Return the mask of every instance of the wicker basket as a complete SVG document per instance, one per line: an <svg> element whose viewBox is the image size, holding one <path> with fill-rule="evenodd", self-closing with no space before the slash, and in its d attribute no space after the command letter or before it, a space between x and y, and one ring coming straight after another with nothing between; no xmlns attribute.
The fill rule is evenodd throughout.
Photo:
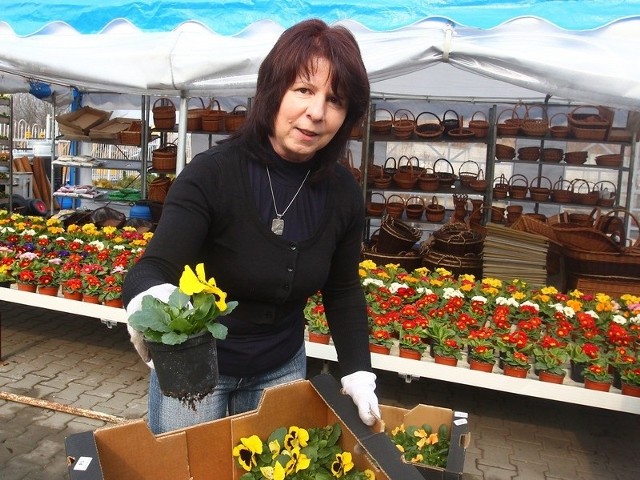
<svg viewBox="0 0 640 480"><path fill-rule="evenodd" d="M564 155L564 159L566 163L576 165L584 164L587 160L588 156L588 151L574 151L572 152L566 152Z"/></svg>
<svg viewBox="0 0 640 480"><path fill-rule="evenodd" d="M141 140L142 122L138 120L134 120L131 124L126 130L119 132L119 143L123 145L128 145L141 146Z"/></svg>
<svg viewBox="0 0 640 480"><path fill-rule="evenodd" d="M406 169L397 169L395 174L393 176L393 181L399 188L407 190L413 189L416 185L419 177L419 173L413 169L413 165L410 163Z"/></svg>
<svg viewBox="0 0 640 480"><path fill-rule="evenodd" d="M450 129L447 135L451 138L455 140L462 140L466 139L475 138L475 135L473 131L467 128L461 128Z"/></svg>
<svg viewBox="0 0 640 480"><path fill-rule="evenodd" d="M532 178L529 184L529 195L532 200L539 202L544 202L548 200L550 195L551 189L553 185L550 179L544 176L538 176L533 178ZM542 186L543 180L549 185L547 187Z"/></svg>
<svg viewBox="0 0 640 480"><path fill-rule="evenodd" d="M559 177L558 181L555 182L551 190L550 196L552 201L559 203L568 203L572 202L573 198L573 184L569 181L562 178L564 177Z"/></svg>
<svg viewBox="0 0 640 480"><path fill-rule="evenodd" d="M488 182L485 178L484 173L484 169L480 168L476 177L476 178L471 180L468 185L471 189L477 192L484 192L488 186Z"/></svg>
<svg viewBox="0 0 640 480"><path fill-rule="evenodd" d="M544 222L529 215L525 214L513 223L510 227L512 229L540 235L557 242L557 238L555 232L550 224Z"/></svg>
<svg viewBox="0 0 640 480"><path fill-rule="evenodd" d="M159 177L150 182L148 188L148 193L147 198L152 201L163 203L166 197L172 182L168 177Z"/></svg>
<svg viewBox="0 0 640 480"><path fill-rule="evenodd" d="M559 148L542 148L540 152L540 157L541 161L551 163L559 163L563 159L564 151Z"/></svg>
<svg viewBox="0 0 640 480"><path fill-rule="evenodd" d="M443 114L441 124L444 130L444 135L449 137L449 133L453 130L461 128L461 124L460 119L457 113L453 110L446 110ZM450 118L447 118L448 114Z"/></svg>
<svg viewBox="0 0 640 480"><path fill-rule="evenodd" d="M546 110L543 106L539 105L537 106L529 106L526 110L525 116L520 126L520 129L523 134L527 136L538 137L545 137L549 130L549 122L547 118ZM542 118L530 118L530 111L536 107L540 108L542 111Z"/></svg>
<svg viewBox="0 0 640 480"><path fill-rule="evenodd" d="M432 244L430 246L440 252L454 255L481 254L484 244L484 235L477 231L471 230L467 224L458 222L445 225L433 233Z"/></svg>
<svg viewBox="0 0 640 480"><path fill-rule="evenodd" d="M404 199L400 195L392 194L387 199L385 209L389 217L396 219L401 218L404 212L406 204Z"/></svg>
<svg viewBox="0 0 640 480"><path fill-rule="evenodd" d="M520 130L521 119L519 117L515 109L506 109L498 114L497 121L497 134L500 136L514 136L518 134ZM500 123L500 120L505 112L511 112L511 118L505 120L504 122Z"/></svg>
<svg viewBox="0 0 640 480"><path fill-rule="evenodd" d="M399 139L409 139L413 134L416 124L415 117L411 111L404 109L399 109L394 113L393 122L391 129L393 136Z"/></svg>
<svg viewBox="0 0 640 480"><path fill-rule="evenodd" d="M471 181L477 179L478 175L480 171L480 167L478 163L471 160L467 160L460 165L458 173L458 177L462 186L469 187Z"/></svg>
<svg viewBox="0 0 640 480"><path fill-rule="evenodd" d="M175 171L177 162L177 145L174 143L166 143L157 149L152 151L152 167L154 170L165 171Z"/></svg>
<svg viewBox="0 0 640 480"><path fill-rule="evenodd" d="M193 97L187 100L189 102L194 99L198 100L200 102L200 106L193 108L188 109L187 114L187 131L198 131L202 130L202 115L209 109L205 108L203 99L199 97Z"/></svg>
<svg viewBox="0 0 640 480"><path fill-rule="evenodd" d="M441 187L445 186L450 187L452 186L456 179L455 171L451 163L447 159L443 158L438 158L434 163L433 168L437 175L438 175L439 185ZM438 170L438 164L444 164L448 167L447 171L442 171Z"/></svg>
<svg viewBox="0 0 640 480"><path fill-rule="evenodd" d="M603 181L596 182L593 187L593 190L598 192L598 200L597 204L600 206L605 206L609 207L614 205L616 201L617 195L617 190L616 186L613 182L606 180L601 180Z"/></svg>
<svg viewBox="0 0 640 480"><path fill-rule="evenodd" d="M381 223L380 231L377 242L377 251L381 253L391 254L395 254L412 250L416 243L420 240L422 233L419 229L414 228L399 220L386 214ZM390 204L387 201L387 206Z"/></svg>
<svg viewBox="0 0 640 480"><path fill-rule="evenodd" d="M515 199L522 199L526 198L529 185L527 177L521 174L513 174L509 180L509 197Z"/></svg>
<svg viewBox="0 0 640 480"><path fill-rule="evenodd" d="M554 125L553 121L555 117L561 116L565 117L565 123L567 115L564 113L560 112L555 114L550 118L549 123L550 124L549 129L549 133L552 138L560 138L558 139L566 138L569 134L569 128L567 124L561 125Z"/></svg>
<svg viewBox="0 0 640 480"><path fill-rule="evenodd" d="M495 155L496 159L501 160L505 160L509 161L514 159L516 154L515 148L507 145L497 143L495 146Z"/></svg>
<svg viewBox="0 0 640 480"><path fill-rule="evenodd" d="M386 159L383 165L383 173L387 175L393 176L396 172L397 168L397 161L394 156L393 158L392 156Z"/></svg>
<svg viewBox="0 0 640 480"><path fill-rule="evenodd" d="M444 127L442 126L440 118L434 113L430 112L421 112L416 118L414 130L415 135L419 138L428 139L436 139L442 136L444 131ZM428 121L424 123L420 123L420 117L423 115L430 115L436 119L436 123Z"/></svg>
<svg viewBox="0 0 640 480"><path fill-rule="evenodd" d="M378 112L385 112L389 115L390 119L378 119L371 121L371 130L374 134L383 135L387 135L391 133L391 129L393 122L393 114L389 111L385 109L376 109L375 115L377 119Z"/></svg>
<svg viewBox="0 0 640 480"><path fill-rule="evenodd" d="M444 253L432 248L427 248L422 255L422 265L433 271L439 268L443 268L449 271L456 276L468 274L473 275L477 278L482 278L482 254L469 254L460 256Z"/></svg>
<svg viewBox="0 0 640 480"><path fill-rule="evenodd" d="M493 193L493 197L496 199L504 199L507 197L509 190L509 183L507 179L503 173L501 176L494 180Z"/></svg>
<svg viewBox="0 0 640 480"><path fill-rule="evenodd" d="M518 159L524 161L535 161L539 160L541 151L540 147L534 146L530 146L526 147L522 147L518 149Z"/></svg>
<svg viewBox="0 0 640 480"><path fill-rule="evenodd" d="M615 242L608 236L592 227L578 225L573 223L560 223L551 225L559 242L565 247L593 252L606 253L620 253L623 247Z"/></svg>
<svg viewBox="0 0 640 480"><path fill-rule="evenodd" d="M441 222L444 218L446 210L444 205L439 204L437 197L433 195L431 203L427 204L425 208L426 216L427 220L434 223Z"/></svg>
<svg viewBox="0 0 640 480"><path fill-rule="evenodd" d="M618 167L622 165L623 160L623 156L620 154L608 154L596 156L595 160L596 164L600 166L613 167Z"/></svg>
<svg viewBox="0 0 640 480"><path fill-rule="evenodd" d="M427 168L418 176L418 186L421 190L430 192L438 190L439 186L439 177L437 173L431 168Z"/></svg>
<svg viewBox="0 0 640 480"><path fill-rule="evenodd" d="M473 113L470 121L468 123L468 129L471 130L476 138L482 138L487 137L490 126L489 122L487 121L487 117L485 113L481 111L477 111ZM482 119L476 119L476 115L478 115L479 113L482 117Z"/></svg>
<svg viewBox="0 0 640 480"><path fill-rule="evenodd" d="M384 173L382 173L382 174L374 178L373 181L375 188L385 189L390 187L392 182L392 176Z"/></svg>
<svg viewBox="0 0 640 480"><path fill-rule="evenodd" d="M375 217L379 217L383 214L386 204L386 198L383 193L377 192L372 192L371 199L367 202L366 209L368 215ZM380 197L382 201L380 202L374 201L374 197Z"/></svg>
<svg viewBox="0 0 640 480"><path fill-rule="evenodd" d="M423 199L419 196L412 196L407 198L405 204L405 211L407 219L416 220L420 220L425 210L425 204Z"/></svg>
<svg viewBox="0 0 640 480"><path fill-rule="evenodd" d="M372 261L379 266L384 266L390 264L397 264L402 268L408 272L411 272L422 265L422 258L420 252L416 250L409 250L405 252L399 252L395 254L381 253L377 251L377 246L375 245L369 248L363 246L361 254L363 258Z"/></svg>
<svg viewBox="0 0 640 480"><path fill-rule="evenodd" d="M603 107L587 106L579 106L573 109L567 116L570 134L576 138L590 140L602 140L606 139L613 119L613 115L611 111ZM588 112L589 108L592 112Z"/></svg>
<svg viewBox="0 0 640 480"><path fill-rule="evenodd" d="M236 105L233 110L225 115L224 120L225 130L230 133L237 131L242 125L246 119L247 110L245 105Z"/></svg>
<svg viewBox="0 0 640 480"><path fill-rule="evenodd" d="M424 171L424 168L420 166L420 162L417 156L412 156L402 155L397 162L397 172L411 173L413 175L417 176Z"/></svg>
<svg viewBox="0 0 640 480"><path fill-rule="evenodd" d="M598 200L599 196L599 192L592 189L592 184L584 179L572 179L573 191L573 203L579 203L585 205L597 205Z"/></svg>
<svg viewBox="0 0 640 480"><path fill-rule="evenodd" d="M155 128L165 130L170 130L174 128L176 123L176 108L172 101L167 98L163 97L157 99L154 103L152 109L153 121Z"/></svg>
<svg viewBox="0 0 640 480"><path fill-rule="evenodd" d="M210 107L203 112L201 121L202 125L202 130L207 132L211 132L213 133L222 131L224 128L224 119L227 112L222 110L218 101L213 98L208 106ZM214 110L214 104L218 107Z"/></svg>

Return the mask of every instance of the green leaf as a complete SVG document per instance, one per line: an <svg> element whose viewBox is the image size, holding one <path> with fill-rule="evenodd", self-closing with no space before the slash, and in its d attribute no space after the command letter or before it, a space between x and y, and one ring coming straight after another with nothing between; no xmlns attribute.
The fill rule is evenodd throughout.
<svg viewBox="0 0 640 480"><path fill-rule="evenodd" d="M188 335L184 333L169 332L162 335L162 343L169 345L174 345L182 343L188 338Z"/></svg>
<svg viewBox="0 0 640 480"><path fill-rule="evenodd" d="M226 302L227 307L224 311L220 312L220 315L223 316L227 315L230 313L237 307L238 303L237 301L230 301Z"/></svg>
<svg viewBox="0 0 640 480"><path fill-rule="evenodd" d="M186 306L191 297L181 292L177 287L172 293L169 298L168 304L174 308L181 309Z"/></svg>
<svg viewBox="0 0 640 480"><path fill-rule="evenodd" d="M228 328L226 326L219 323L215 323L213 324L209 324L208 323L207 328L209 331L216 339L223 340L226 338L228 332Z"/></svg>
<svg viewBox="0 0 640 480"><path fill-rule="evenodd" d="M170 317L162 308L154 306L133 313L128 320L130 325L135 329L144 333L148 330L152 330L162 332L166 332L170 331L168 324Z"/></svg>

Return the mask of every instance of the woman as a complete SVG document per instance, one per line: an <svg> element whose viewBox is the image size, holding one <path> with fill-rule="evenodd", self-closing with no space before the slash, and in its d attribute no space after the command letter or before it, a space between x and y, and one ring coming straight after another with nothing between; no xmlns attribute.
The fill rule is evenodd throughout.
<svg viewBox="0 0 640 480"><path fill-rule="evenodd" d="M199 403L196 412L161 394L153 369L150 376L149 423L154 434L257 408L263 388L306 377L306 358L303 339L305 322L303 312L308 296L321 290L327 317L343 374L343 390L353 398L365 423L372 424L379 413L375 389L375 376L371 371L365 301L357 273L364 222L364 208L360 189L350 173L337 160L343 156L352 126L361 121L368 107L369 83L356 41L347 29L329 26L316 19L295 25L283 33L259 69L255 99L243 127L228 140L196 156L177 177L165 201L162 217L154 236L140 261L126 276L123 295L129 314L139 309L142 296L150 294L165 301L176 286L184 266L203 262L208 276L214 276L219 287L240 304L231 315L221 318L229 330L226 340L218 342L219 381L215 391ZM150 360L139 335L132 331L132 340L143 359Z"/></svg>

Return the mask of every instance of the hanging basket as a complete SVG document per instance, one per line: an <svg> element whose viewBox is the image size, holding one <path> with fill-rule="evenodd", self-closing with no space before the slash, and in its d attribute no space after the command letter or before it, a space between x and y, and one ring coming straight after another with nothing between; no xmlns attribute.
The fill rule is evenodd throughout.
<svg viewBox="0 0 640 480"><path fill-rule="evenodd" d="M441 137L444 131L444 127L442 126L440 118L434 113L430 112L421 112L416 118L416 123L414 129L414 133L418 138L427 139L436 139ZM435 118L436 122L430 121L432 122L427 121L423 123L420 123L420 117L424 115L429 115Z"/></svg>
<svg viewBox="0 0 640 480"><path fill-rule="evenodd" d="M172 101L167 98L162 97L157 99L153 104L152 111L153 121L155 128L165 130L170 130L174 128L176 123L176 108Z"/></svg>
<svg viewBox="0 0 640 480"><path fill-rule="evenodd" d="M481 111L477 111L473 113L470 121L468 123L468 127L474 134L475 138L482 138L487 137L490 125L488 121L485 113ZM476 119L476 115L480 114L483 117L480 119Z"/></svg>

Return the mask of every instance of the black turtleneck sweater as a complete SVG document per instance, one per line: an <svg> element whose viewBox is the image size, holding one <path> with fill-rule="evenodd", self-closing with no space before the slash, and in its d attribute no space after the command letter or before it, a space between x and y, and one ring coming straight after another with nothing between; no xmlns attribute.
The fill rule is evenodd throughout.
<svg viewBox="0 0 640 480"><path fill-rule="evenodd" d="M206 275L215 278L218 286L228 293L228 300L237 300L239 304L235 312L220 319L230 329L227 339L218 343L219 366L221 374L236 376L256 375L281 365L290 359L302 345L305 321L303 311L307 298L318 290L322 291L327 317L343 374L371 369L369 352L365 301L358 274L359 255L364 223L364 208L360 189L349 172L338 164L331 176L317 184L311 182L315 164L286 162L273 153L269 168L277 210L281 214L294 196L307 172L312 171L284 217L284 232L280 237L271 231L271 222L276 215L265 165L252 159L242 146L235 141L216 146L194 158L175 180L165 201L161 220L143 256L126 276L123 295L125 302L154 285L165 283L177 285L184 266L204 262Z"/></svg>

